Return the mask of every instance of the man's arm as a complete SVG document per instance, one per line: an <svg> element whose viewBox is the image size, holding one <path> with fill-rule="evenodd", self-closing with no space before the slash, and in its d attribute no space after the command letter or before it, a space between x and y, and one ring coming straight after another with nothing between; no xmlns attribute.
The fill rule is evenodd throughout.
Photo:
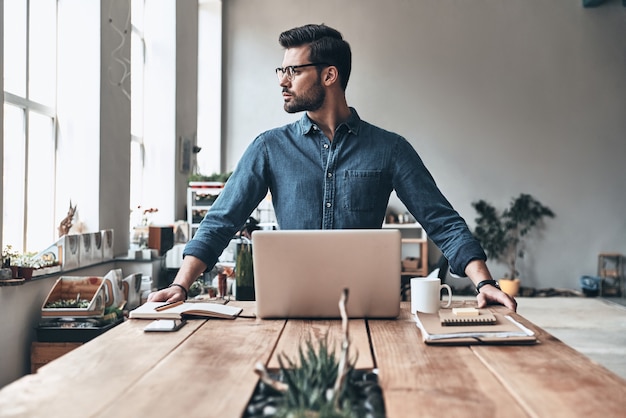
<svg viewBox="0 0 626 418"><path fill-rule="evenodd" d="M159 291L150 293L147 300L151 302L173 302L186 299L185 298L192 283L206 270L207 265L198 258L190 255L187 255L184 259L172 285ZM185 292L178 285L182 286L187 291Z"/></svg>
<svg viewBox="0 0 626 418"><path fill-rule="evenodd" d="M482 308L489 304L501 304L514 311L516 311L517 303L514 298L503 292L499 289L492 285L485 285L480 288L479 294L477 295L478 307ZM465 273L468 276L475 286L482 281L487 280L493 280L492 276L483 260L473 260L466 266Z"/></svg>

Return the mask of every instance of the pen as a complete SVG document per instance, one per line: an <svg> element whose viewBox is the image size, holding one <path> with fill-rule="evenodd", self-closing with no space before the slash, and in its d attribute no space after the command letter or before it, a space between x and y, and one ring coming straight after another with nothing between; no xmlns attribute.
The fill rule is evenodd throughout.
<svg viewBox="0 0 626 418"><path fill-rule="evenodd" d="M155 308L155 311L160 311L164 310L169 309L182 304L184 302L182 301L179 301L175 302L170 302Z"/></svg>

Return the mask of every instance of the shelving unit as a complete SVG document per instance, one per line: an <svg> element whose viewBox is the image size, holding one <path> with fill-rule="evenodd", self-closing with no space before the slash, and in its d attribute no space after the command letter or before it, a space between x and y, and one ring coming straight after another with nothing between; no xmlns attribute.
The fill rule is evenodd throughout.
<svg viewBox="0 0 626 418"><path fill-rule="evenodd" d="M415 221L411 223L384 224L383 228L400 230L402 238L402 260L409 258L420 258L416 269L407 270L403 268L402 275L414 277L419 276L426 276L428 273L428 255L427 234L421 225Z"/></svg>
<svg viewBox="0 0 626 418"><path fill-rule="evenodd" d="M624 255L617 253L600 253L598 257L598 275L601 281L600 280L599 296L616 296L625 297L624 280Z"/></svg>
<svg viewBox="0 0 626 418"><path fill-rule="evenodd" d="M190 226L190 238L193 236L199 227L200 223L216 199L224 188L224 183L220 182L190 182L187 191L187 219Z"/></svg>

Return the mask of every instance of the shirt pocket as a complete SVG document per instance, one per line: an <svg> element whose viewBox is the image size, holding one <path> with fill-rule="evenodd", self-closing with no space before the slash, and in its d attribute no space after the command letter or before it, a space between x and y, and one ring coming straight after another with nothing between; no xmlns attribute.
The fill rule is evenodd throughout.
<svg viewBox="0 0 626 418"><path fill-rule="evenodd" d="M346 170L344 176L344 208L353 211L372 211L376 205L376 200L381 179L381 170Z"/></svg>

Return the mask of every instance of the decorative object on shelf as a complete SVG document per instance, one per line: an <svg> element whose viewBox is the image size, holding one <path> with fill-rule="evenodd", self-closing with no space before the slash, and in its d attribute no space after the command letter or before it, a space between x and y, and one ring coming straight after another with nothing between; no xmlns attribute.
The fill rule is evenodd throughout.
<svg viewBox="0 0 626 418"><path fill-rule="evenodd" d="M71 229L73 225L73 220L77 209L77 205L72 206L72 203L70 199L68 212L66 216L60 223L58 229L58 234L59 238L63 236L68 234Z"/></svg>
<svg viewBox="0 0 626 418"><path fill-rule="evenodd" d="M474 201L472 205L478 213L474 235L480 242L488 257L496 261L508 264L509 271L499 283L502 290L511 296L515 296L519 290L520 281L518 275L518 261L524 257L526 252L525 238L529 232L542 227L544 219L548 217L555 218L553 211L530 195L523 193L511 200L510 205L500 213L489 203L483 200Z"/></svg>

